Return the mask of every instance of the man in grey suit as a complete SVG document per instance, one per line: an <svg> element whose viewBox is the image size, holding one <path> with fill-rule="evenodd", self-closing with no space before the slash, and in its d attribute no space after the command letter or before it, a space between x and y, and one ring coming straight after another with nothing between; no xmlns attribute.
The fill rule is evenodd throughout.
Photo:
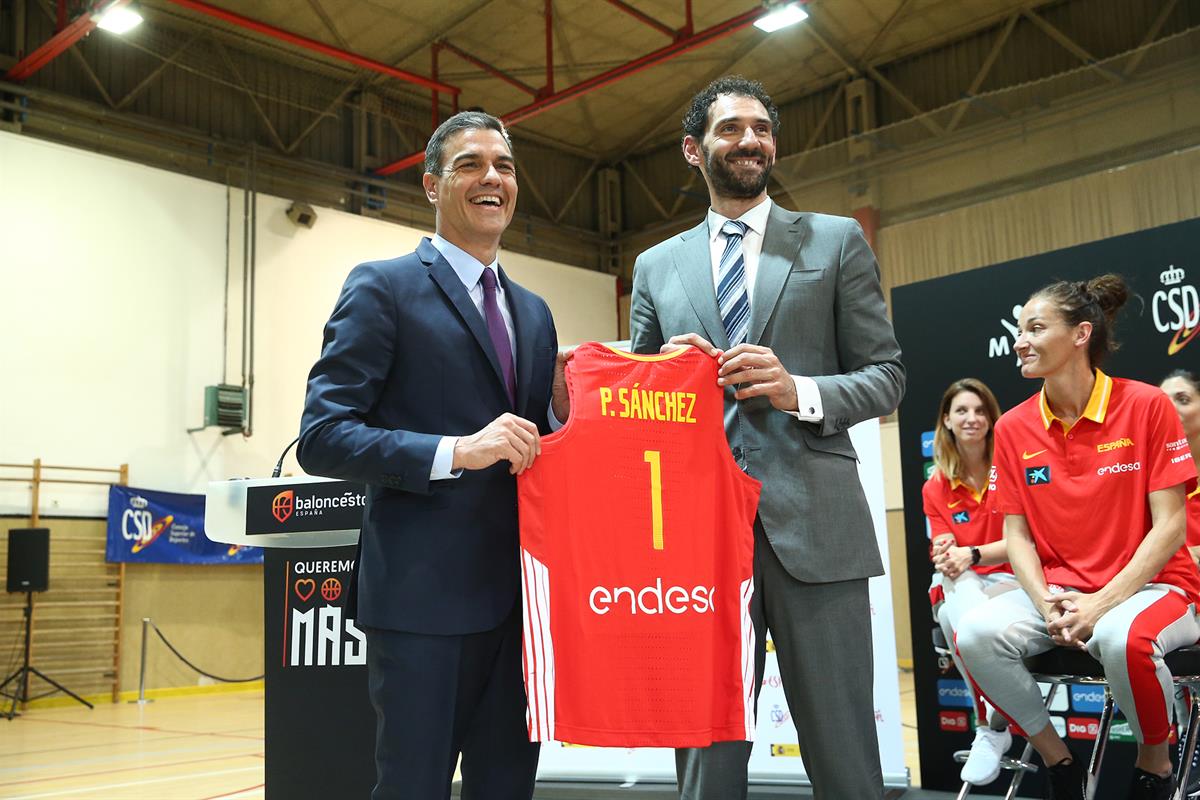
<svg viewBox="0 0 1200 800"><path fill-rule="evenodd" d="M719 358L719 383L725 387L725 430L736 461L763 485L755 533L755 589L751 611L757 635L756 665L761 686L767 627L775 645L786 697L798 734L802 759L818 800L870 800L883 797L874 712L871 618L867 578L884 574L847 427L892 412L903 394L905 373L881 292L878 264L854 219L784 210L765 193L775 153L778 112L759 83L728 76L712 83L695 97L684 121L683 158L704 176L712 206L701 224L642 253L636 261L631 309L632 349L643 354L691 344ZM680 796L686 800L728 800L746 797L749 742L722 742L708 748L676 751Z"/></svg>

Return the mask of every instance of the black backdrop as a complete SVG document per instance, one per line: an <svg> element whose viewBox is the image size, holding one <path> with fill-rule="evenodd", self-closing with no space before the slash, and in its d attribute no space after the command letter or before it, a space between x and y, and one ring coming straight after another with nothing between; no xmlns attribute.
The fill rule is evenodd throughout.
<svg viewBox="0 0 1200 800"><path fill-rule="evenodd" d="M1173 368L1200 368L1200 342L1196 326L1200 311L1200 218L897 288L892 293L895 326L908 372L908 390L900 408L900 446L905 512L906 541L922 785L929 789L956 790L961 782L950 754L969 745L974 732L960 688L940 674L931 643L932 626L927 591L931 572L920 492L930 460L927 444L943 390L955 379L970 375L984 381L994 392L1005 411L1039 390L1040 382L1021 378L1012 349L1017 308L1033 291L1058 278L1080 280L1111 271L1124 276L1136 294L1121 312L1115 333L1123 347L1104 364L1108 374L1156 383ZM1124 726L1119 726L1105 761L1098 800L1123 797L1135 752ZM1070 731L1069 741L1078 754L1089 753L1088 722L1098 717L1093 695L1081 688L1070 692L1069 708L1054 713ZM1022 796L1037 796L1041 778L1032 776L1022 786ZM1008 783L1004 779L972 793L996 793ZM1025 743L1014 740L1014 754Z"/></svg>

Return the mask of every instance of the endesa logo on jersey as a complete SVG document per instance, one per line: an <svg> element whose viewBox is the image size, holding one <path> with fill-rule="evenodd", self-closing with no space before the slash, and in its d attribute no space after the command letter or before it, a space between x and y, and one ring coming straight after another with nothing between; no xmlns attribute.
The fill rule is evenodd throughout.
<svg viewBox="0 0 1200 800"><path fill-rule="evenodd" d="M1142 466L1140 461L1133 462L1119 463L1098 468L1096 472L1097 476L1115 475L1140 471Z"/></svg>
<svg viewBox="0 0 1200 800"><path fill-rule="evenodd" d="M957 711L939 710L939 726L942 731L957 732L967 732L969 729L969 721L967 712L963 711Z"/></svg>
<svg viewBox="0 0 1200 800"><path fill-rule="evenodd" d="M681 586L669 586L664 589L662 578L657 578L654 584L639 588L625 586L613 587L596 586L590 592L588 598L589 607L596 615L604 615L614 611L634 616L640 613L648 615L661 614L710 613L714 611L713 599L715 587L696 586L689 589Z"/></svg>
<svg viewBox="0 0 1200 800"><path fill-rule="evenodd" d="M1096 718L1067 717L1067 735L1071 738L1089 740L1095 740L1099 732L1099 720Z"/></svg>
<svg viewBox="0 0 1200 800"><path fill-rule="evenodd" d="M1161 272L1159 278L1163 288L1155 292L1151 300L1151 317L1157 332L1170 335L1167 347L1168 356L1174 356L1200 334L1200 293L1195 285L1186 284L1187 272L1182 268L1173 265Z"/></svg>
<svg viewBox="0 0 1200 800"><path fill-rule="evenodd" d="M943 706L969 708L973 708L974 702L971 692L965 683L960 680L945 679L937 681L937 691L939 704Z"/></svg>

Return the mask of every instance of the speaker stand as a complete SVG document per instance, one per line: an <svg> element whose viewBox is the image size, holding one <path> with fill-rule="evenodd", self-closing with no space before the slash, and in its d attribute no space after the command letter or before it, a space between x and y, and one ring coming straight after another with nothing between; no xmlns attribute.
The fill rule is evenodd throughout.
<svg viewBox="0 0 1200 800"><path fill-rule="evenodd" d="M0 714L10 720L20 715L16 710L18 703L25 704L34 699L38 699L60 691L89 708L94 708L93 704L76 694L31 665L31 627L33 605L32 598L32 591L27 591L24 612L24 652L22 665L0 683L0 695L11 698L12 702L8 711ZM56 688L32 698L29 693L30 676L37 677ZM14 692L10 694L4 690L9 684L16 682Z"/></svg>

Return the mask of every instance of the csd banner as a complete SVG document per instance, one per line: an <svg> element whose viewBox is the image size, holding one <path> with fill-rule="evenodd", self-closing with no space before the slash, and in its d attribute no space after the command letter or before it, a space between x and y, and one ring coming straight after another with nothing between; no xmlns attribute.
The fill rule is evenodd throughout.
<svg viewBox="0 0 1200 800"><path fill-rule="evenodd" d="M210 542L204 535L205 496L154 491L121 486L111 486L109 494L106 558L109 562L207 564L242 563L261 563L263 558L261 549Z"/></svg>

